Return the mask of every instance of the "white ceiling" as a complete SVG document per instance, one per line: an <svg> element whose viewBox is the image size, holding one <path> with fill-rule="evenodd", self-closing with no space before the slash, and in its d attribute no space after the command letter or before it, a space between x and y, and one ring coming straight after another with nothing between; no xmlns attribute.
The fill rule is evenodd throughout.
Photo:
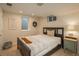
<svg viewBox="0 0 79 59"><path fill-rule="evenodd" d="M1 3L3 4L0 3L1 8L2 7L4 11L9 12L16 13L20 13L20 11L23 11L23 14L28 15L32 15L32 14L40 16L44 16L53 15L59 16L57 15L63 15L73 13L79 13L79 4L75 3L69 3L71 4L65 3L60 4L62 3L47 3L49 4L45 3L41 6L37 6L37 4L35 3L13 3L13 6L12 7L5 5L7 4Z"/></svg>

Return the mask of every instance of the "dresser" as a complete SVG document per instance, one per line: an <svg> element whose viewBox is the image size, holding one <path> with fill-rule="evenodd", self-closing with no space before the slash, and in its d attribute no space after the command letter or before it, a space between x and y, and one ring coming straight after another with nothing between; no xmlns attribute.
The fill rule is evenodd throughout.
<svg viewBox="0 0 79 59"><path fill-rule="evenodd" d="M77 52L77 42L78 42L76 37L66 36L64 39L64 51L67 50L69 50L75 53L76 56Z"/></svg>

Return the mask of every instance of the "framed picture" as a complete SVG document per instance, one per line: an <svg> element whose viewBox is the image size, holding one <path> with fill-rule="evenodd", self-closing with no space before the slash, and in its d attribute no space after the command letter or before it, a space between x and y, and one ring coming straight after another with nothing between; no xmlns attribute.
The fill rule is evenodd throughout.
<svg viewBox="0 0 79 59"><path fill-rule="evenodd" d="M62 34L62 29L58 29L58 34Z"/></svg>
<svg viewBox="0 0 79 59"><path fill-rule="evenodd" d="M48 22L56 21L56 16L48 16L47 18Z"/></svg>

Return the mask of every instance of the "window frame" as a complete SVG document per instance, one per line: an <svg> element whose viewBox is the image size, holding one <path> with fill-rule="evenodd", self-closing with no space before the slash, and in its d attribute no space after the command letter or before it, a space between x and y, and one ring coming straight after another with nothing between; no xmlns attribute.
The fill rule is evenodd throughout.
<svg viewBox="0 0 79 59"><path fill-rule="evenodd" d="M22 16L21 19L21 30L24 31L29 31L29 16ZM28 21L28 29L23 29L22 27L22 23L23 17L27 17Z"/></svg>

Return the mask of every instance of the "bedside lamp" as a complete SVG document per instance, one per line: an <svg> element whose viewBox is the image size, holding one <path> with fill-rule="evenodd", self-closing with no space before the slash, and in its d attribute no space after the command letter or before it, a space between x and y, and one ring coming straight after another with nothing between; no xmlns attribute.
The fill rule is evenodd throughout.
<svg viewBox="0 0 79 59"><path fill-rule="evenodd" d="M77 36L78 34L76 27L76 25L68 25L67 28L67 35L70 36Z"/></svg>
<svg viewBox="0 0 79 59"><path fill-rule="evenodd" d="M73 30L74 32L75 30L74 29L74 25L70 25L67 27L68 31L68 35L70 36L74 36Z"/></svg>

